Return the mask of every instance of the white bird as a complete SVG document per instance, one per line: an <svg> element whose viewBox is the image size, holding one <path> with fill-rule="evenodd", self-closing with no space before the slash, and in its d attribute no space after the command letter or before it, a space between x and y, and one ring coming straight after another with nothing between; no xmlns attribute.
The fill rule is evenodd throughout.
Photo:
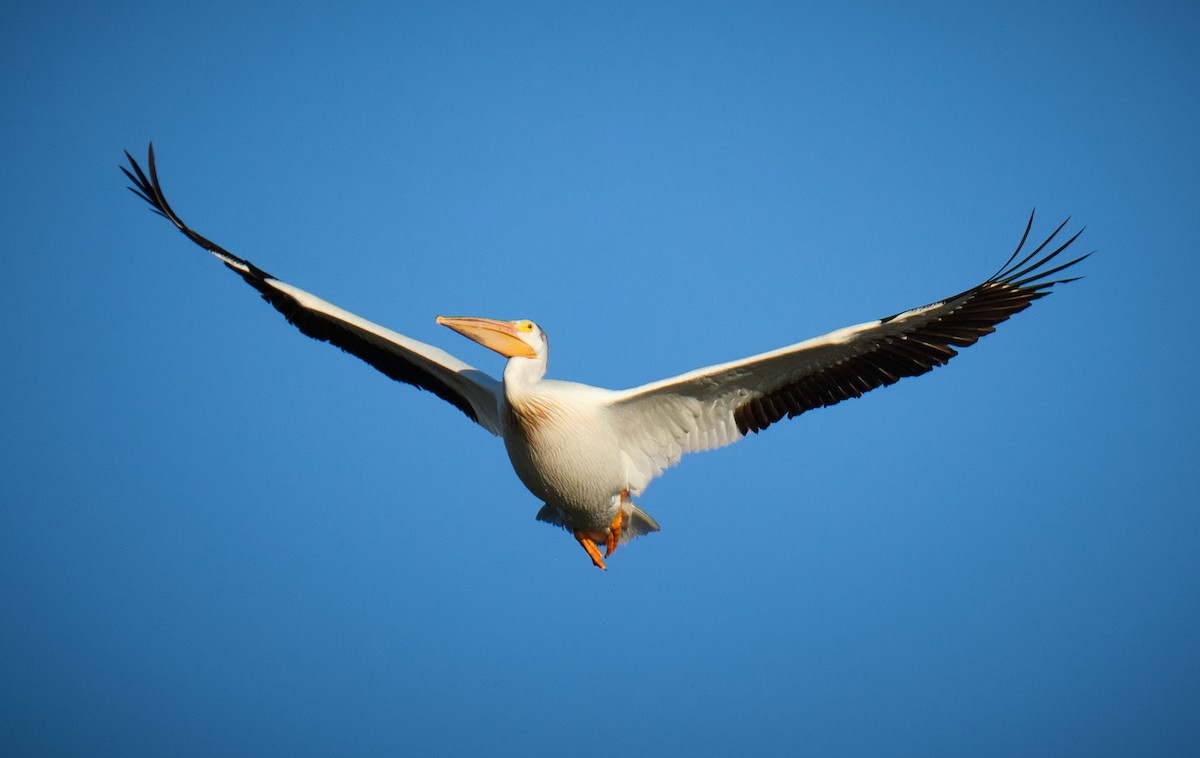
<svg viewBox="0 0 1200 758"><path fill-rule="evenodd" d="M632 537L659 530L659 524L631 500L685 454L729 445L776 422L933 370L1042 296L1053 286L1079 278L1049 278L1087 258L1087 254L1051 268L1049 264L1080 235L1080 231L1049 252L1044 252L1068 221L1064 221L1039 247L1018 260L1033 223L1032 214L1015 252L991 278L948 298L771 351L622 391L545 378L549 349L544 331L532 321L438 316L436 321L509 358L500 381L441 350L377 325L274 277L191 230L168 205L159 183L151 144L146 175L126 150L132 171L121 167L135 192L190 239L230 267L305 335L330 343L363 360L391 378L431 392L455 406L484 429L503 438L512 465L523 484L543 503L536 519L566 528L587 552L595 566L606 570L604 559Z"/></svg>

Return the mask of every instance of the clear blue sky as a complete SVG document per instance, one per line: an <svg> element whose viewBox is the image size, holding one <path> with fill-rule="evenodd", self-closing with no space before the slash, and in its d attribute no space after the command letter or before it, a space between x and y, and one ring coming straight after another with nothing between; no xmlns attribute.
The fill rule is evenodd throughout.
<svg viewBox="0 0 1200 758"><path fill-rule="evenodd" d="M10 755L610 755L1195 755L1200 748L1200 516L1196 494L1200 203L1200 15L1194 4L873 4L826 8L787 3L92 4L14 2L0 12L0 216L3 220L0 505L0 752ZM437 313L536 319L552 336L551 376L622 388L792 342L949 295L989 276L1013 248L1034 205L1041 235L1070 214L1092 256L1084 274L933 374L777 426L734 447L686 459L639 500L664 530L623 548L600 573L566 534L533 521L539 505L513 476L501 445L450 407L298 334L248 288L135 200L117 169L125 147L139 157L153 138L168 198L196 229L287 281L497 373L501 359L433 323Z"/></svg>

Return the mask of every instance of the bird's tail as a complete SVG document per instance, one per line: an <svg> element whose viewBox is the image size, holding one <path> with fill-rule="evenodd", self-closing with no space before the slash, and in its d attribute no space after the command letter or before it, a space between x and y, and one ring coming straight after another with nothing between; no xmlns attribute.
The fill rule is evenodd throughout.
<svg viewBox="0 0 1200 758"><path fill-rule="evenodd" d="M619 544L624 544L634 538L646 534L659 531L660 527L656 521L638 506L632 502L627 493L623 493L621 503L623 522ZM566 516L557 505L545 504L535 516L538 521L555 525L565 529L570 530Z"/></svg>
<svg viewBox="0 0 1200 758"><path fill-rule="evenodd" d="M620 544L623 544L639 536L661 530L659 524L648 514L626 497L621 505L624 512L624 527L621 534Z"/></svg>

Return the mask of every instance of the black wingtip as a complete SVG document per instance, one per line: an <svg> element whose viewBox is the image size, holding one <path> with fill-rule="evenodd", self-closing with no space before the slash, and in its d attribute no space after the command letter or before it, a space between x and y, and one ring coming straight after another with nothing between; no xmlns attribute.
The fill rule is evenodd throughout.
<svg viewBox="0 0 1200 758"><path fill-rule="evenodd" d="M238 257L189 228L173 210L166 199L157 176L154 142L150 140L147 151L147 164L145 172L128 150L123 151L129 163L129 168L121 166L121 170L132 183L128 188L136 195L149 204L154 212L170 221L181 232L194 243L228 262L232 262L249 267L249 263Z"/></svg>
<svg viewBox="0 0 1200 758"><path fill-rule="evenodd" d="M1032 210L1025 229L1017 246L1014 251L1002 266L989 279L996 279L1002 274L1017 257L1027 241L1032 228L1036 213L1036 205Z"/></svg>

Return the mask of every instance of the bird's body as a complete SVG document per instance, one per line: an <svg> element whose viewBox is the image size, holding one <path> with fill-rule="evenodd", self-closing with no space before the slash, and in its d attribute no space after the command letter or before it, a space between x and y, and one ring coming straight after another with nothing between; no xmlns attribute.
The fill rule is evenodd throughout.
<svg viewBox="0 0 1200 758"><path fill-rule="evenodd" d="M329 342L366 361L390 377L435 393L504 441L512 466L525 487L544 503L536 518L568 529L599 568L620 543L660 527L631 500L685 454L724 446L777 422L931 370L1040 297L1054 285L1071 279L1051 280L1050 276L1079 262L1084 256L1048 269L1047 265L1079 236L1042 254L1066 222L1035 250L1018 260L1034 219L1009 261L990 279L950 298L755 356L705 368L628 390L611 390L545 378L549 347L544 332L530 321L438 317L438 321L509 358L501 382L442 351L372 323L275 278L189 229L167 204L158 182L151 148L147 176L130 156L132 189L188 237L224 262L306 335Z"/></svg>
<svg viewBox="0 0 1200 758"><path fill-rule="evenodd" d="M546 504L566 510L573 514L572 524L583 530L603 530L615 516L614 497L628 488L628 477L621 462L620 440L608 414L602 412L607 393L585 385L548 380L517 388L505 382L503 439L512 465L524 485Z"/></svg>

